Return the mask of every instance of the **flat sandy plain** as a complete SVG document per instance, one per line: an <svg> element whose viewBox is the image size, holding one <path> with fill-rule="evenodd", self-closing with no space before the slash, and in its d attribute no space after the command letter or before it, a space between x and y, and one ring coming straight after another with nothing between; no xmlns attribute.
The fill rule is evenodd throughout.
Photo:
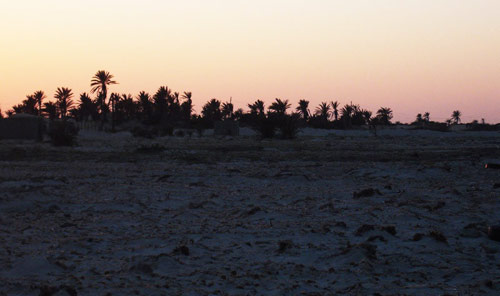
<svg viewBox="0 0 500 296"><path fill-rule="evenodd" d="M402 295L498 295L500 291L500 243L487 238L487 225L500 224L500 170L484 169L485 162L500 161L500 132L463 132L381 131L378 138L366 131L306 133L295 140L259 140L250 136L234 138L162 138L151 140L136 139L124 132L107 136L97 133L81 133L76 147L55 148L46 143L0 141L0 295Z"/></svg>

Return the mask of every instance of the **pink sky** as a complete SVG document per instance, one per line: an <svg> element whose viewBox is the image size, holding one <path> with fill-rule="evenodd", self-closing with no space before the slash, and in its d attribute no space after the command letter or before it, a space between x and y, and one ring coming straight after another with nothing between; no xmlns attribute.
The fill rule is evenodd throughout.
<svg viewBox="0 0 500 296"><path fill-rule="evenodd" d="M97 70L104 69L113 73L120 84L112 87L111 91L136 94L143 89L153 94L160 85L167 85L176 91L192 91L197 111L210 98L215 97L223 101L232 98L237 107L243 107L259 98L269 102L277 97L290 100L295 106L299 99L311 100L311 111L322 101L338 100L342 103L354 102L374 111L382 105L394 109L395 120L412 121L417 113L430 112L433 120L446 120L456 108L462 111L464 122L484 118L489 122L500 122L500 0L463 1L449 0L358 0L346 1L324 0L309 1L289 0L250 1L234 0L208 1L202 0L170 1L148 0L144 1L20 0L0 2L0 26L2 30L0 52L0 107L4 112L39 88L52 97L56 87L71 87L76 94L90 90L90 78Z"/></svg>

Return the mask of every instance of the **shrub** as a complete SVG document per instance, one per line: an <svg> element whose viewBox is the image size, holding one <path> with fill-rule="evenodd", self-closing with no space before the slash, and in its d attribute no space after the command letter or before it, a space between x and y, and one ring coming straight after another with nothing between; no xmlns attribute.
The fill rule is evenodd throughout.
<svg viewBox="0 0 500 296"><path fill-rule="evenodd" d="M274 118L268 117L262 117L258 119L257 120L255 124L254 124L252 128L260 134L261 138L272 138L275 136L276 126L276 122Z"/></svg>
<svg viewBox="0 0 500 296"><path fill-rule="evenodd" d="M78 129L74 123L70 121L53 121L50 125L49 132L49 136L53 145L58 146L72 146L75 144L76 136L78 133Z"/></svg>
<svg viewBox="0 0 500 296"><path fill-rule="evenodd" d="M300 120L300 115L295 113L291 115L287 115L282 118L281 119L279 124L282 138L287 139L294 139L296 136L298 132Z"/></svg>
<svg viewBox="0 0 500 296"><path fill-rule="evenodd" d="M143 126L135 126L131 131L132 135L135 137L152 139L153 138L156 136L153 130L145 127Z"/></svg>

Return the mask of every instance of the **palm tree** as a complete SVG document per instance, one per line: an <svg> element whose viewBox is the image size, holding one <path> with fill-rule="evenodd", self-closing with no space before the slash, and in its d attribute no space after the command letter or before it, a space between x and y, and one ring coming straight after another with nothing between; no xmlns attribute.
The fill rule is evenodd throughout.
<svg viewBox="0 0 500 296"><path fill-rule="evenodd" d="M152 104L151 99L149 94L144 91L142 91L138 94L137 98L139 106L139 111L141 115L141 120L151 119L152 111Z"/></svg>
<svg viewBox="0 0 500 296"><path fill-rule="evenodd" d="M230 99L230 102L226 102L222 104L222 109L221 111L223 120L224 119L233 119L234 113L234 106Z"/></svg>
<svg viewBox="0 0 500 296"><path fill-rule="evenodd" d="M57 101L56 103L59 110L59 114L61 115L61 118L66 119L67 114L68 110L73 104L72 98L73 96L72 90L68 88L64 87L60 88L57 88L56 93L54 97Z"/></svg>
<svg viewBox="0 0 500 296"><path fill-rule="evenodd" d="M53 120L59 117L58 111L58 107L56 103L52 102L46 102L42 105L44 106L43 110L47 115L50 120Z"/></svg>
<svg viewBox="0 0 500 296"><path fill-rule="evenodd" d="M305 100L301 100L300 99L299 104L296 108L296 112L297 110L301 115L304 120L307 121L309 117L309 113L310 113L308 108L309 104L309 101Z"/></svg>
<svg viewBox="0 0 500 296"><path fill-rule="evenodd" d="M39 91L34 92L33 97L36 101L38 105L38 116L41 116L42 108L42 102L46 97L46 96L43 91L39 90Z"/></svg>
<svg viewBox="0 0 500 296"><path fill-rule="evenodd" d="M391 124L390 123L390 121L393 117L393 112L390 108L386 107L381 107L377 112L377 117L380 123L387 125Z"/></svg>
<svg viewBox="0 0 500 296"><path fill-rule="evenodd" d="M364 119L366 123L366 124L370 124L372 113L371 111L367 110L363 110L362 112Z"/></svg>
<svg viewBox="0 0 500 296"><path fill-rule="evenodd" d="M98 112L98 107L96 102L92 100L88 94L84 92L80 95L78 107L78 111L80 119L85 121L91 117L95 118Z"/></svg>
<svg viewBox="0 0 500 296"><path fill-rule="evenodd" d="M184 92L182 96L183 101L180 107L181 111L180 110L183 120L188 121L190 120L192 112L193 112L192 95L192 93L190 92Z"/></svg>
<svg viewBox="0 0 500 296"><path fill-rule="evenodd" d="M346 104L341 110L341 119L343 119L345 127L351 127L352 125L352 118L354 114L354 108L352 104Z"/></svg>
<svg viewBox="0 0 500 296"><path fill-rule="evenodd" d="M455 124L457 124L461 122L461 118L460 118L462 114L461 113L459 110L456 110L452 112L452 114L451 118Z"/></svg>
<svg viewBox="0 0 500 296"><path fill-rule="evenodd" d="M220 101L214 98L213 98L204 105L202 111L202 115L203 117L207 122L210 127L212 127L214 122L216 121L220 121L222 118L222 113L220 109L221 105Z"/></svg>
<svg viewBox="0 0 500 296"><path fill-rule="evenodd" d="M250 107L250 112L251 114L260 116L265 115L265 105L263 101L259 100L257 100L252 104L248 104L249 109Z"/></svg>
<svg viewBox="0 0 500 296"><path fill-rule="evenodd" d="M156 116L156 120L163 120L167 114L168 112L169 106L169 102L172 101L172 93L170 89L166 86L161 86L157 91L153 97L154 108L155 110Z"/></svg>
<svg viewBox="0 0 500 296"><path fill-rule="evenodd" d="M322 118L322 120L326 122L330 116L330 106L327 102L323 102L319 104L319 105L316 109L315 114L321 118Z"/></svg>
<svg viewBox="0 0 500 296"><path fill-rule="evenodd" d="M275 113L280 115L284 115L286 114L286 110L290 108L292 106L290 105L288 100L283 100L276 98L274 102L268 107L269 110L274 112Z"/></svg>
<svg viewBox="0 0 500 296"><path fill-rule="evenodd" d="M91 83L91 93L98 93L98 99L101 111L101 130L104 124L105 118L105 112L106 108L105 108L107 96L108 86L110 85L117 84L117 82L113 80L114 76L108 72L103 70L99 70L92 78Z"/></svg>
<svg viewBox="0 0 500 296"><path fill-rule="evenodd" d="M430 114L429 112L425 112L423 116L423 119L427 122L431 121L430 120Z"/></svg>
<svg viewBox="0 0 500 296"><path fill-rule="evenodd" d="M339 111L338 113L339 102L337 101L333 101L330 103L333 111L332 112L334 116L336 122L338 119Z"/></svg>
<svg viewBox="0 0 500 296"><path fill-rule="evenodd" d="M423 117L421 113L418 113L416 117L416 122L420 123L421 122L423 121Z"/></svg>

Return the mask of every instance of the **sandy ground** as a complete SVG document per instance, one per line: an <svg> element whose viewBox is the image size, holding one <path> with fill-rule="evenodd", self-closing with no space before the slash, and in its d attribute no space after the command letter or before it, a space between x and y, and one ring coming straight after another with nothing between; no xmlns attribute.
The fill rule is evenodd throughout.
<svg viewBox="0 0 500 296"><path fill-rule="evenodd" d="M259 141L252 137L228 138L164 138L153 140L138 140L123 132L107 137L97 133L83 133L76 148L55 148L50 145L4 141L0 143L0 295L402 295L498 295L500 291L500 242L490 240L485 233L488 225L500 223L500 171L484 169L485 161L500 160L500 133L469 133L381 132L377 138L365 131L302 133L299 139L291 141L276 140Z"/></svg>

